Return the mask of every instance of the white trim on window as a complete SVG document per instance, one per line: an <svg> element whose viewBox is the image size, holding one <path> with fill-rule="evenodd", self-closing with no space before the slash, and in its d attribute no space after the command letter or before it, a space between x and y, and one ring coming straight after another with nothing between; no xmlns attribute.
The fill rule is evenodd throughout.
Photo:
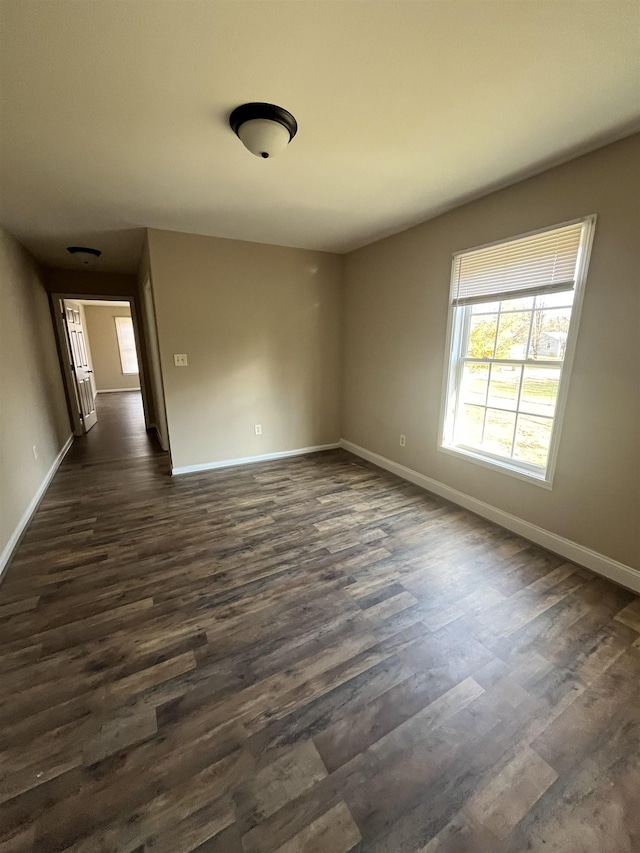
<svg viewBox="0 0 640 853"><path fill-rule="evenodd" d="M557 361L531 358L528 347L521 358L496 359L496 354L490 358L472 358L462 354L462 348L469 339L472 305L486 302L491 296L487 289L475 299L459 304L460 258L466 254L477 254L482 247L455 253L452 260L450 299L441 403L438 448L443 452L546 488L551 490L554 476L571 371L575 352L579 322L596 220L596 216L593 215L488 245L496 247L514 245L516 240L522 240L524 246L529 236L555 232L580 223L582 231L576 257L575 284L568 282L564 289L574 289L573 303L563 359ZM546 465L542 466L494 453L480 447L454 442L455 409L462 380L464 363L493 364L497 361L501 364L521 365L520 389L515 412L514 430L517 422L524 371L527 366L554 366L560 368L559 382ZM508 288L508 293L496 290L493 301L511 300L533 295L530 287ZM550 290L543 282L538 289L540 295ZM488 395L484 405L486 410L488 401Z"/></svg>

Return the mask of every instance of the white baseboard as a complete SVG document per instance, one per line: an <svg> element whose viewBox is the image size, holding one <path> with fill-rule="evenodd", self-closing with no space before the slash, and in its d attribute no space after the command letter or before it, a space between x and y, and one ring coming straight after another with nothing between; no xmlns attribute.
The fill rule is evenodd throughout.
<svg viewBox="0 0 640 853"><path fill-rule="evenodd" d="M98 389L96 392L97 394L106 393L112 393L130 391L140 391L141 389L139 386L134 388L129 387L125 388Z"/></svg>
<svg viewBox="0 0 640 853"><path fill-rule="evenodd" d="M505 528L575 563L585 567L635 592L640 594L640 571L522 519L482 501L467 495L438 481L344 439L340 439L340 446L349 451L423 488Z"/></svg>
<svg viewBox="0 0 640 853"><path fill-rule="evenodd" d="M74 436L70 435L65 444L56 457L50 468L19 521L11 536L0 555L0 579L6 569L21 538L62 461L73 443Z"/></svg>
<svg viewBox="0 0 640 853"><path fill-rule="evenodd" d="M326 450L335 449L341 446L338 442L324 445L312 446L293 450L225 460L214 462L178 467L172 469L172 475L177 475L218 469L249 464L293 457Z"/></svg>

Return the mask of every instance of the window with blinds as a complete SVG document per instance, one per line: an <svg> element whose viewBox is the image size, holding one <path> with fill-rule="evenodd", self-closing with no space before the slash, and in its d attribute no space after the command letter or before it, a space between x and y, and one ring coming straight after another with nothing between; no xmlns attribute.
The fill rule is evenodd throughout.
<svg viewBox="0 0 640 853"><path fill-rule="evenodd" d="M138 374L139 371L138 364L133 326L131 317L115 317L116 330L122 370L122 374Z"/></svg>
<svg viewBox="0 0 640 853"><path fill-rule="evenodd" d="M449 365L443 394L441 448L550 486L557 450L560 424L568 385L568 371L575 343L578 317L595 225L593 216L491 245L458 252L453 256L448 344Z"/></svg>

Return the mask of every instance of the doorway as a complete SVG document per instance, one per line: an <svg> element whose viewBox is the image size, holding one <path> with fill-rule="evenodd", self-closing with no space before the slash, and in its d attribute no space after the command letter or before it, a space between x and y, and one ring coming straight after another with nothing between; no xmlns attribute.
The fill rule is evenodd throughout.
<svg viewBox="0 0 640 853"><path fill-rule="evenodd" d="M98 425L101 407L104 412L113 407L101 406L99 402L109 395L130 395L129 405L119 406L124 416L129 412L140 411L140 402L145 403L145 386L142 370L140 339L133 300L125 297L113 299L62 294L52 294L52 305L61 364L72 429L75 436L83 436ZM148 403L144 408L144 417L136 416L131 425L139 426L144 435L147 424Z"/></svg>

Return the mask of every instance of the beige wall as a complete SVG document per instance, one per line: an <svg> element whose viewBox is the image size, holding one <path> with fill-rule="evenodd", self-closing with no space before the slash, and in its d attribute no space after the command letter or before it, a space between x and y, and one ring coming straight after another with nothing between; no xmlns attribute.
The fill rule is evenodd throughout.
<svg viewBox="0 0 640 853"><path fill-rule="evenodd" d="M150 230L148 238L173 468L297 449L337 442L340 436L339 422L341 290L341 259L331 254L170 232ZM187 353L189 367L173 367L173 353ZM256 423L262 424L263 436L253 434Z"/></svg>
<svg viewBox="0 0 640 853"><path fill-rule="evenodd" d="M96 390L131 389L140 387L139 375L123 374L122 369L118 344L115 317L131 317L131 310L127 307L96 305L85 305L84 310L87 326L87 333L90 344Z"/></svg>
<svg viewBox="0 0 640 853"><path fill-rule="evenodd" d="M640 568L640 386L638 344L640 337L640 213L639 208L640 136L635 136L464 206L414 228L349 254L345 270L345 352L343 437L458 490L623 563ZM594 213L598 219L574 365L552 492L437 451L452 252ZM407 448L399 448L399 433L407 435Z"/></svg>
<svg viewBox="0 0 640 853"><path fill-rule="evenodd" d="M0 554L4 551L25 512L71 432L56 349L51 316L38 265L20 244L4 230L0 229L0 288L1 300L0 321ZM34 459L32 445L37 445L38 459Z"/></svg>
<svg viewBox="0 0 640 853"><path fill-rule="evenodd" d="M86 296L102 297L108 299L116 299L120 296L131 297L135 296L137 291L137 281L135 276L126 274L105 272L88 269L71 270L67 269L46 269L45 274L45 286L48 292L55 293L71 294L79 298Z"/></svg>

